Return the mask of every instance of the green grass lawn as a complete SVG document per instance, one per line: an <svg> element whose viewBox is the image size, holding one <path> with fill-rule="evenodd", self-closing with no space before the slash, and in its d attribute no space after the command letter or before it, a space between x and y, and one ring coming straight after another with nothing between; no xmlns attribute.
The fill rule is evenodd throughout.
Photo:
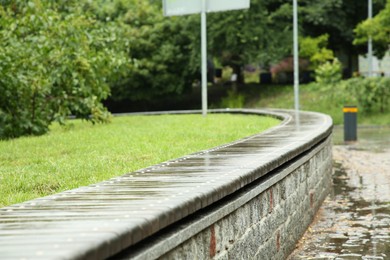
<svg viewBox="0 0 390 260"><path fill-rule="evenodd" d="M212 114L204 118L200 115L133 116L125 117L115 117L111 124L94 125L78 120L70 121L66 127L52 126L49 134L38 137L26 137L5 141L0 141L0 207L17 203L66 190L98 182L155 164L233 141L262 131L279 123L276 119L264 117L246 115Z"/></svg>
<svg viewBox="0 0 390 260"><path fill-rule="evenodd" d="M355 97L346 95L343 91L344 90L336 89L325 90L320 88L315 84L308 84L304 85L300 85L300 110L313 111L329 114L333 119L335 125L343 124L343 105L356 105L357 103ZM244 94L245 98L245 106L250 108L257 107L279 108L294 109L294 91L293 86L268 85L264 86L260 85L249 85L240 90L240 94ZM358 124L365 125L390 125L390 107L388 106L383 113L379 112L379 109L375 108L374 111L369 113L365 111L363 107L359 107L358 118Z"/></svg>

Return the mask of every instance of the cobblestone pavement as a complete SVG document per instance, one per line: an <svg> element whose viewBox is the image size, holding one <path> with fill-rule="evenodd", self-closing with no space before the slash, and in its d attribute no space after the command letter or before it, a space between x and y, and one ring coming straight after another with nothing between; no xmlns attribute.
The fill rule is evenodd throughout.
<svg viewBox="0 0 390 260"><path fill-rule="evenodd" d="M390 259L390 128L383 133L377 130L371 129L372 134L367 134L362 141L353 144L333 146L333 154L335 166L333 180L334 184L332 193L325 201L314 221L298 244L296 249L290 257L289 260L306 259Z"/></svg>

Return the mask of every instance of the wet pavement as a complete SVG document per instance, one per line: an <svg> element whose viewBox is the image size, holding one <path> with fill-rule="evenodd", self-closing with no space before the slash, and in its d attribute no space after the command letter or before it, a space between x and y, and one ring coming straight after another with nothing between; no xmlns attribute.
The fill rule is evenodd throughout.
<svg viewBox="0 0 390 260"><path fill-rule="evenodd" d="M334 160L333 192L325 201L314 221L298 244L295 252L290 256L289 260L304 259L390 259L390 128L369 128L359 129L358 134L359 142L343 144L342 137L342 129L335 129L333 154Z"/></svg>

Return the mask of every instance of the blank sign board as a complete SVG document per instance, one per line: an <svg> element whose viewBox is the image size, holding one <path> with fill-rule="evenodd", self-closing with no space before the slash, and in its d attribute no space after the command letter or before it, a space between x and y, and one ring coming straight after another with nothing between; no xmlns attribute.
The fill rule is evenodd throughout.
<svg viewBox="0 0 390 260"><path fill-rule="evenodd" d="M189 14L202 13L202 0L163 0L163 7L164 15L167 16L185 15ZM206 0L206 12L213 12L242 9L250 8L250 0Z"/></svg>

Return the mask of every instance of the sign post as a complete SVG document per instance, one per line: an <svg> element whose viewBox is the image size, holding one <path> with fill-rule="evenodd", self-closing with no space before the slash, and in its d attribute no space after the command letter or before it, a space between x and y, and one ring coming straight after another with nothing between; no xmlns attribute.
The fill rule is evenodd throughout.
<svg viewBox="0 0 390 260"><path fill-rule="evenodd" d="M201 77L202 97L202 115L205 116L207 115L207 105L208 107L207 98L207 30L206 9L206 0L200 0L202 1L201 22L201 51L202 73Z"/></svg>
<svg viewBox="0 0 390 260"><path fill-rule="evenodd" d="M250 7L250 0L163 0L163 11L165 16L187 15L201 13L201 60L202 58L201 67L202 77L201 81L202 89L202 112L203 116L207 116L207 27L206 12L215 12L231 10L246 9Z"/></svg>

